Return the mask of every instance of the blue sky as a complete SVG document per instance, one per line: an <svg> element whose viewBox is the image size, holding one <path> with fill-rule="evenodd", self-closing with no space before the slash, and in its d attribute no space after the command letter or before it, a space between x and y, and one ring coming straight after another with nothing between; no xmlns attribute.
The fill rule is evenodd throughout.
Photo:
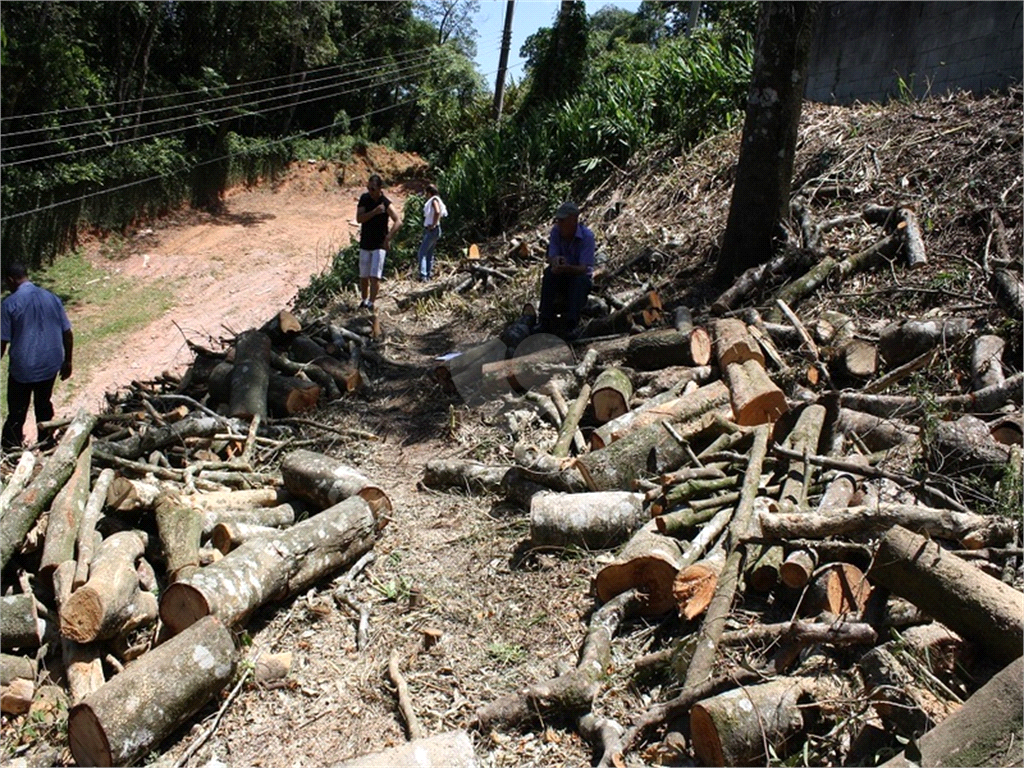
<svg viewBox="0 0 1024 768"><path fill-rule="evenodd" d="M512 38L508 64L510 77L518 81L522 79L524 60L519 58L519 51L526 39L539 28L552 26L560 4L558 0L516 0L513 17ZM500 53L500 46L507 0L480 0L480 9L476 16L477 45L476 65L493 89ZM591 14L606 5L621 7L634 12L639 8L640 0L595 0L587 3L587 13Z"/></svg>

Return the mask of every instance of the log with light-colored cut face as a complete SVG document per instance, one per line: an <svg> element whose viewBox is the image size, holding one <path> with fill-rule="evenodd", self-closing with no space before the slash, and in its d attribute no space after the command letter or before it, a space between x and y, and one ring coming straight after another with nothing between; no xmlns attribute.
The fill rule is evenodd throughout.
<svg viewBox="0 0 1024 768"><path fill-rule="evenodd" d="M629 410L629 402L633 392L633 385L626 373L619 368L606 368L597 378L593 386L591 397L595 419L600 423L605 423L622 415Z"/></svg>
<svg viewBox="0 0 1024 768"><path fill-rule="evenodd" d="M764 356L757 341L750 335L744 322L736 318L727 318L714 321L710 326L714 355L720 370L725 371L728 366L734 363L742 363L752 360L764 366Z"/></svg>
<svg viewBox="0 0 1024 768"><path fill-rule="evenodd" d="M280 466L286 489L297 497L325 509L352 496L360 496L369 503L374 512L382 516L391 511L391 502L385 491L373 483L357 470L331 457L306 450L295 450L286 455Z"/></svg>
<svg viewBox="0 0 1024 768"><path fill-rule="evenodd" d="M533 495L530 508L531 540L532 546L575 546L587 549L607 549L623 543L645 522L646 516L643 507L643 494L627 492L601 492L577 494L559 494L546 492Z"/></svg>
<svg viewBox="0 0 1024 768"><path fill-rule="evenodd" d="M725 370L725 376L730 392L734 421L743 426L751 426L776 422L789 408L785 395L772 381L760 363L751 359L741 363L730 363Z"/></svg>

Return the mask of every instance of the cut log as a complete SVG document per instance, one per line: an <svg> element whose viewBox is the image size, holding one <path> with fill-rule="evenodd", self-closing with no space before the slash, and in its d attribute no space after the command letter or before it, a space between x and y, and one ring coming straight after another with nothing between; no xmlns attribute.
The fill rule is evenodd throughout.
<svg viewBox="0 0 1024 768"><path fill-rule="evenodd" d="M425 487L437 490L457 489L473 493L492 494L500 491L502 479L510 467L504 466L493 466L467 460L431 459L426 463L422 482Z"/></svg>
<svg viewBox="0 0 1024 768"><path fill-rule="evenodd" d="M125 623L137 613L136 603L139 593L139 584L135 562L143 554L146 543L136 531L125 531L114 534L103 541L90 567L90 577L86 584L74 592L60 612L60 631L63 636L79 643L89 643L98 639L108 639L118 634Z"/></svg>
<svg viewBox="0 0 1024 768"><path fill-rule="evenodd" d="M1024 445L1024 417L1020 412L1000 417L989 423L989 431L995 441L1001 444L1009 446L1015 445L1019 446Z"/></svg>
<svg viewBox="0 0 1024 768"><path fill-rule="evenodd" d="M964 705L915 742L919 754L913 762L902 753L882 764L882 768L910 768L914 766L958 766L1009 765L1019 759L1019 748L1024 732L1024 699L1021 681L1024 670L1024 660L1018 659L1008 665L971 696Z"/></svg>
<svg viewBox="0 0 1024 768"><path fill-rule="evenodd" d="M751 359L741 363L731 362L725 369L725 377L728 384L734 419L738 425L749 426L776 422L789 408L785 395L768 376L761 363Z"/></svg>
<svg viewBox="0 0 1024 768"><path fill-rule="evenodd" d="M210 535L211 544L218 550L226 555L246 542L255 539L279 534L280 530L272 527L249 524L232 521L224 521L214 526Z"/></svg>
<svg viewBox="0 0 1024 768"><path fill-rule="evenodd" d="M11 502L26 486L30 480L36 463L35 454L31 451L24 451L19 459L18 463L0 493L0 521L5 514Z"/></svg>
<svg viewBox="0 0 1024 768"><path fill-rule="evenodd" d="M54 499L50 507L43 550L38 573L44 583L52 583L53 571L64 562L74 560L76 539L84 514L90 491L90 478L92 451L87 445L78 458L75 469L71 477Z"/></svg>
<svg viewBox="0 0 1024 768"><path fill-rule="evenodd" d="M949 628L938 622L908 627L901 634L902 643L934 674L946 680L952 680L957 668L965 669L973 659L972 647Z"/></svg>
<svg viewBox="0 0 1024 768"><path fill-rule="evenodd" d="M42 512L48 506L74 473L79 455L88 441L89 435L97 420L95 416L81 409L68 428L54 452L47 460L42 469L21 493L11 501L10 505L4 510L0 530L0 569L5 568L15 552L20 546Z"/></svg>
<svg viewBox="0 0 1024 768"><path fill-rule="evenodd" d="M1018 320L1024 318L1024 284L1016 274L1006 269L994 269L988 280L988 288L999 307L1010 316Z"/></svg>
<svg viewBox="0 0 1024 768"><path fill-rule="evenodd" d="M110 485L116 476L112 469L107 468L101 471L89 495L78 532L77 539L77 558L75 572L72 584L72 589L77 589L87 582L89 575L89 568L95 552L95 528L102 512Z"/></svg>
<svg viewBox="0 0 1024 768"><path fill-rule="evenodd" d="M19 649L25 651L32 650L39 647L46 632L46 621L39 616L34 596L30 594L17 594L0 597L0 647L4 652Z"/></svg>
<svg viewBox="0 0 1024 768"><path fill-rule="evenodd" d="M864 574L860 569L850 563L833 563L826 568L813 579L803 606L807 613L817 614L825 610L836 616L852 613L861 614L871 593L871 587Z"/></svg>
<svg viewBox="0 0 1024 768"><path fill-rule="evenodd" d="M660 421L683 422L708 412L720 409L729 402L729 389L722 381L715 381L685 395L674 389L650 399L641 406L601 426L591 434L591 449L596 450L607 447L611 443Z"/></svg>
<svg viewBox="0 0 1024 768"><path fill-rule="evenodd" d="M654 423L633 431L600 450L595 450L576 459L576 464L591 490L632 490L633 481L645 472L656 475L678 468L690 457L685 448L663 423ZM720 430L717 410L694 415L686 422L674 421L673 431L685 441Z"/></svg>
<svg viewBox="0 0 1024 768"><path fill-rule="evenodd" d="M172 424L148 430L142 434L133 436L119 442L99 441L94 444L94 457L98 460L108 456L130 460L135 460L172 444L177 445L185 443L189 438L211 438L223 428L224 422L221 418L207 415L197 415L195 411L191 416Z"/></svg>
<svg viewBox="0 0 1024 768"><path fill-rule="evenodd" d="M899 221L897 228L901 234L903 250L909 268L914 269L927 265L927 257L921 232L915 212L908 208L902 207L897 210Z"/></svg>
<svg viewBox="0 0 1024 768"><path fill-rule="evenodd" d="M882 536L876 558L868 573L869 579L910 601L966 639L975 640L996 660L1007 662L1020 657L1024 648L1024 609L1020 592L971 566L968 562L943 550L935 543L900 526L895 526Z"/></svg>
<svg viewBox="0 0 1024 768"><path fill-rule="evenodd" d="M593 386L591 397L595 419L602 424L618 417L629 411L629 404L633 391L633 386L628 376L619 368L606 368L597 378Z"/></svg>
<svg viewBox="0 0 1024 768"><path fill-rule="evenodd" d="M785 439L782 445L802 454L817 454L818 445L826 416L826 406L814 404L804 408L792 429ZM779 500L782 505L790 504L799 509L804 508L806 490L815 472L814 466L799 460L790 460L788 470L783 481Z"/></svg>
<svg viewBox="0 0 1024 768"><path fill-rule="evenodd" d="M704 510L685 509L656 516L654 519L659 533L679 539L689 538L695 528L713 518L717 512L717 507Z"/></svg>
<svg viewBox="0 0 1024 768"><path fill-rule="evenodd" d="M510 391L523 392L540 388L556 374L568 372L576 363L571 349L555 337L544 334L533 336L518 347L514 357L483 364L480 369L480 387L484 393L495 394L504 394Z"/></svg>
<svg viewBox="0 0 1024 768"><path fill-rule="evenodd" d="M714 594L718 578L725 563L726 557L724 549L718 548L699 561L683 568L677 573L673 581L672 592L681 618L692 620L705 612Z"/></svg>
<svg viewBox="0 0 1024 768"><path fill-rule="evenodd" d="M799 549L789 553L779 568L778 575L784 585L793 589L801 589L808 583L817 563L817 555L813 550Z"/></svg>
<svg viewBox="0 0 1024 768"><path fill-rule="evenodd" d="M659 317L662 306L661 298L657 291L650 291L636 298L624 307L604 317L592 319L584 328L582 334L582 338L595 338L610 335L628 333L635 319L642 318L645 325L649 326Z"/></svg>
<svg viewBox="0 0 1024 768"><path fill-rule="evenodd" d="M238 626L254 610L269 601L294 594L320 579L350 565L373 547L377 532L376 519L370 506L362 497L354 496L272 537L251 540L220 560L169 586L160 600L160 617L172 633L180 632L206 615L215 615L229 626Z"/></svg>
<svg viewBox="0 0 1024 768"><path fill-rule="evenodd" d="M847 408L840 408L834 429L844 435L853 436L862 441L869 450L876 451L884 450L916 442L919 438L919 427L895 418L884 418Z"/></svg>
<svg viewBox="0 0 1024 768"><path fill-rule="evenodd" d="M1002 477L1010 460L1010 447L995 440L992 436L988 425L972 415L966 415L953 422L938 422L935 426L932 438L925 446L925 456L930 470L946 476L963 474L976 475L994 482Z"/></svg>
<svg viewBox="0 0 1024 768"><path fill-rule="evenodd" d="M1008 377L1003 383L991 386L963 395L951 395L935 397L931 402L934 407L952 412L994 413L1010 403L1021 405L1024 380L1024 373L1017 373ZM917 396L864 395L857 392L843 392L840 396L841 406L885 417L914 413L922 411L921 399Z"/></svg>
<svg viewBox="0 0 1024 768"><path fill-rule="evenodd" d="M296 316L285 308L268 321L258 330L270 338L273 344L280 346L286 346L292 338L302 331L302 325Z"/></svg>
<svg viewBox="0 0 1024 768"><path fill-rule="evenodd" d="M255 508L273 508L288 502L292 497L290 493L274 488L261 488L249 490L223 491L195 494L181 497L181 501L203 512L216 512L236 510L251 510Z"/></svg>
<svg viewBox="0 0 1024 768"><path fill-rule="evenodd" d="M376 753L353 759L340 764L337 768L394 768L398 766L417 766L417 768L477 768L478 762L471 742L466 731L454 731L420 739Z"/></svg>
<svg viewBox="0 0 1024 768"><path fill-rule="evenodd" d="M644 494L624 492L607 492L576 494L561 494L544 492L532 496L530 508L531 545L535 547L545 546L562 547L574 546L593 550L615 547L629 539L649 518L643 510Z"/></svg>
<svg viewBox="0 0 1024 768"><path fill-rule="evenodd" d="M36 675L36 664L33 658L0 653L0 685L8 685L16 679L34 680Z"/></svg>
<svg viewBox="0 0 1024 768"><path fill-rule="evenodd" d="M714 320L710 327L713 343L714 355L720 370L725 371L730 364L736 363L740 364L753 360L763 367L764 363L764 356L757 341L748 333L746 324L741 320L734 318Z"/></svg>
<svg viewBox="0 0 1024 768"><path fill-rule="evenodd" d="M275 417L283 417L315 410L320 399L321 387L312 382L290 376L286 377L276 373L271 373L269 377L267 396L268 407L271 415Z"/></svg>
<svg viewBox="0 0 1024 768"><path fill-rule="evenodd" d="M804 709L811 692L811 682L805 678L781 678L770 682L733 690L702 701L692 707L690 720L693 748L700 764L708 766L740 766L761 764L768 760L766 749L770 748L773 755L784 758L805 730Z"/></svg>
<svg viewBox="0 0 1024 768"><path fill-rule="evenodd" d="M519 317L505 328L499 335L499 339L508 347L514 350L532 333L537 319L536 310L532 303L526 303Z"/></svg>
<svg viewBox="0 0 1024 768"><path fill-rule="evenodd" d="M638 386L633 397L641 396L645 398L644 403L638 407L643 407L656 397L664 395L667 399L678 396L692 382L699 386L709 383L717 374L717 369L709 365L696 367L678 366L672 366L652 372L636 372L634 378ZM670 394L665 394L667 390L672 390Z"/></svg>
<svg viewBox="0 0 1024 768"><path fill-rule="evenodd" d="M781 568L784 558L784 551L782 546L761 546L752 553L748 553L748 565L746 569L745 579L747 586L757 592L765 593L773 590L779 581Z"/></svg>
<svg viewBox="0 0 1024 768"><path fill-rule="evenodd" d="M362 382L358 367L343 363L336 358L328 354L326 350L314 341L304 336L298 336L292 340L289 349L289 356L295 361L301 363L310 363L319 367L331 376L336 382L341 390L345 392L352 392L358 389Z"/></svg>
<svg viewBox="0 0 1024 768"><path fill-rule="evenodd" d="M295 496L318 506L322 509L330 507L352 496L358 496L366 500L376 516L382 518L392 511L392 504L385 491L372 483L361 473L337 460L322 454L300 449L287 454L281 464L281 471L285 486Z"/></svg>
<svg viewBox="0 0 1024 768"><path fill-rule="evenodd" d="M156 503L156 521L165 562L168 581L173 582L188 576L199 568L199 551L202 532L202 514L197 510L184 504L177 495L163 494Z"/></svg>
<svg viewBox="0 0 1024 768"><path fill-rule="evenodd" d="M905 737L915 738L947 717L952 711L951 704L935 696L917 683L914 676L890 651L889 643L870 650L861 657L857 665L863 678L872 706L885 723Z"/></svg>
<svg viewBox="0 0 1024 768"><path fill-rule="evenodd" d="M646 596L640 615L649 617L660 616L674 609L676 605L672 592L672 586L681 563L682 552L677 541L657 533L654 521L648 521L629 541L613 562L602 567L594 578L598 599L605 602L631 589L637 589Z"/></svg>
<svg viewBox="0 0 1024 768"><path fill-rule="evenodd" d="M557 440L552 449L552 455L557 458L562 458L569 455L569 447L576 437L579 425L585 411L591 392L590 384L583 384L576 398L570 407L567 407ZM580 447L585 448L581 434L579 440ZM555 389L552 395L556 397L559 390Z"/></svg>
<svg viewBox="0 0 1024 768"><path fill-rule="evenodd" d="M845 377L851 380L861 382L869 380L876 375L878 364L878 355L877 348L868 342L857 339L851 339L838 347L833 358L835 373L838 377Z"/></svg>
<svg viewBox="0 0 1024 768"><path fill-rule="evenodd" d="M671 366L706 366L711 358L711 341L708 332L702 328L695 328L686 333L673 329L660 329L648 331L630 337L623 362L629 367L644 371L656 370Z"/></svg>
<svg viewBox="0 0 1024 768"><path fill-rule="evenodd" d="M21 715L28 712L32 703L35 691L34 681L16 677L9 685L0 688L0 712L11 715Z"/></svg>
<svg viewBox="0 0 1024 768"><path fill-rule="evenodd" d="M140 658L94 693L72 708L68 716L68 742L78 765L110 766L135 764L222 689L234 675L236 652L231 634L216 618L208 617Z"/></svg>
<svg viewBox="0 0 1024 768"><path fill-rule="evenodd" d="M102 663L102 643L79 644L65 638L62 642L63 659L68 687L72 704L76 704L102 687L105 682Z"/></svg>
<svg viewBox="0 0 1024 768"><path fill-rule="evenodd" d="M711 312L717 315L721 315L739 306L743 299L763 285L774 275L784 275L794 271L806 258L804 253L787 249L786 252L768 262L747 269L734 280L732 285L717 298L711 307Z"/></svg>
<svg viewBox="0 0 1024 768"><path fill-rule="evenodd" d="M940 345L951 345L963 341L975 329L975 323L971 318L957 317L921 320L906 320L893 323L882 330L878 345L879 354L889 367L900 365Z"/></svg>
<svg viewBox="0 0 1024 768"><path fill-rule="evenodd" d="M1002 362L1002 358L1005 347L1005 341L1001 337L993 335L981 335L975 338L972 351L972 389L977 390L990 386L1001 384L1005 379Z"/></svg>
<svg viewBox="0 0 1024 768"><path fill-rule="evenodd" d="M107 507L116 512L132 512L140 510L153 510L159 497L163 491L162 487L155 482L133 479L122 476L117 476L111 480L108 486L105 503Z"/></svg>
<svg viewBox="0 0 1024 768"><path fill-rule="evenodd" d="M271 366L278 371L293 377L301 374L320 387L322 397L328 401L338 399L341 395L341 390L333 377L317 365L310 363L299 364L282 355L272 351L270 359ZM226 382L219 385L222 395L230 393L230 376L227 376ZM270 396L270 387L268 387L268 399ZM273 386L273 378L270 385Z"/></svg>
<svg viewBox="0 0 1024 768"><path fill-rule="evenodd" d="M252 329L240 334L235 343L234 369L231 375L231 388L228 411L231 416L250 420L257 415L264 419L268 416L267 401L270 373L271 340L266 335Z"/></svg>

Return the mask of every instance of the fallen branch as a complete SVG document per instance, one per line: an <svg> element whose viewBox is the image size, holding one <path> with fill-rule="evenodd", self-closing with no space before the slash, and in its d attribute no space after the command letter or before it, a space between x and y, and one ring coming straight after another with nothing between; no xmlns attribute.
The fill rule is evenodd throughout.
<svg viewBox="0 0 1024 768"><path fill-rule="evenodd" d="M406 681L400 671L400 652L396 649L392 651L389 661L388 668L389 675L396 688L399 708L406 723L409 739L416 740L424 737L424 732L413 709Z"/></svg>

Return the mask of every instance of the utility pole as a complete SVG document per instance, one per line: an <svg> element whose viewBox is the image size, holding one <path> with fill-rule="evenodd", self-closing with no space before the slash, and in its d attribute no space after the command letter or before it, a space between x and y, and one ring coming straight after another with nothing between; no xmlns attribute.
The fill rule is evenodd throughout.
<svg viewBox="0 0 1024 768"><path fill-rule="evenodd" d="M698 0L691 0L689 7L687 26L686 37L691 37L696 29L699 19L701 2Z"/></svg>
<svg viewBox="0 0 1024 768"><path fill-rule="evenodd" d="M503 107L504 92L507 66L510 46L514 5L514 0L508 0L506 10L499 62L496 81L493 107L494 121L500 120Z"/></svg>

